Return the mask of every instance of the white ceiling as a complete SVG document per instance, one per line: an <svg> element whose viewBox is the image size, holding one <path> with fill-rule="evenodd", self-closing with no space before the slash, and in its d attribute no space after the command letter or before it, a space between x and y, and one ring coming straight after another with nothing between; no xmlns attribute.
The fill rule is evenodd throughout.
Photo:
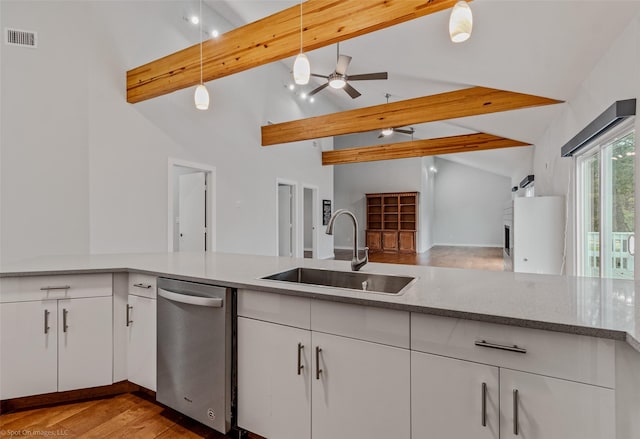
<svg viewBox="0 0 640 439"><path fill-rule="evenodd" d="M330 99L341 109L358 108L385 103L385 93L391 93L391 101L434 94L475 85L533 94L563 100L569 99L623 29L640 13L640 1L592 0L476 0L470 3L474 16L473 36L465 43L453 44L448 37L448 10L340 43L340 52L353 57L348 74L389 71L389 79L380 81L360 81L352 83L363 95L353 101L344 91L327 88L316 95L316 99ZM417 138L429 138L480 131L532 143L538 140L558 111L558 105L460 119L414 126ZM204 0L214 9L238 27L299 3L287 0ZM532 153L529 148L448 155L447 158L509 177L522 160L531 160ZM327 75L335 69L336 45L308 52L313 72ZM322 83L321 79L313 77L307 91ZM293 62L293 58L283 61L290 67Z"/></svg>

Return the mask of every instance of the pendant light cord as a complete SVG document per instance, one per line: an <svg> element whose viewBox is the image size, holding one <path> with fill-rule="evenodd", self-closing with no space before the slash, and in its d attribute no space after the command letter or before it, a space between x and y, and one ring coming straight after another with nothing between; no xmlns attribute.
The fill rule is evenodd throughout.
<svg viewBox="0 0 640 439"><path fill-rule="evenodd" d="M199 11L200 18L199 22L200 24L199 28L200 32L200 83L203 84L203 52L202 23L203 19L202 14L202 0L200 0L200 13Z"/></svg>
<svg viewBox="0 0 640 439"><path fill-rule="evenodd" d="M302 14L303 16L302 9L302 0L300 0L300 52L302 55L303 51L303 19Z"/></svg>

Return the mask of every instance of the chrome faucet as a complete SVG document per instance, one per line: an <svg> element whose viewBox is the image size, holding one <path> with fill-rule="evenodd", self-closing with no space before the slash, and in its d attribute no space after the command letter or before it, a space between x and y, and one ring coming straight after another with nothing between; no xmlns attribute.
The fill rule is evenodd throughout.
<svg viewBox="0 0 640 439"><path fill-rule="evenodd" d="M339 215L344 214L350 217L353 223L353 256L351 262L351 267L353 271L357 271L368 262L368 247L364 247L364 259L358 259L358 249L357 245L358 231L358 224L355 215L351 212L345 209L340 209L335 211L329 220L326 231L326 234L333 235L334 222Z"/></svg>

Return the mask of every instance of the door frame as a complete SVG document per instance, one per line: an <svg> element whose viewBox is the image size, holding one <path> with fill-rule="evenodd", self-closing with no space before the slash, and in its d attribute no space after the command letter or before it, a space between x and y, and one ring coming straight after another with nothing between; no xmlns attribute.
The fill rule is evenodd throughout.
<svg viewBox="0 0 640 439"><path fill-rule="evenodd" d="M173 240L175 231L175 224L174 199L173 195L174 189L174 171L175 167L191 168L198 172L204 172L206 185L207 185L206 200L207 205L205 210L206 214L206 225L207 229L206 240L206 247L208 252L212 252L216 250L216 223L215 219L216 205L216 168L207 164L193 162L169 157L167 179L168 184L167 197L168 203L167 226L168 252L175 252Z"/></svg>
<svg viewBox="0 0 640 439"><path fill-rule="evenodd" d="M275 190L275 230L275 255L279 257L279 219L279 200L278 187L281 185L291 186L292 198L292 206L291 210L292 214L292 229L291 237L292 241L291 245L292 251L292 257L300 257L299 232L298 220L299 216L298 212L300 203L298 201L299 196L298 191L298 183L299 182L277 177L276 179Z"/></svg>
<svg viewBox="0 0 640 439"><path fill-rule="evenodd" d="M304 219L304 203L305 199L304 194L305 189L311 190L312 206L312 213L311 211L312 219L312 258L318 259L319 231L318 221L319 215L318 200L319 188L318 186L305 183L302 183L301 187L302 189L302 201L301 205L302 213L302 218ZM301 228L301 232L302 238L300 242L301 244L301 254L304 258L304 220Z"/></svg>

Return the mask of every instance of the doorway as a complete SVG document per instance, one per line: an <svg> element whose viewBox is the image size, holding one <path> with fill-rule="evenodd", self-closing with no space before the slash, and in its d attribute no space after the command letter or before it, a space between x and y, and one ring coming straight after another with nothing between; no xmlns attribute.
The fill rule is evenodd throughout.
<svg viewBox="0 0 640 439"><path fill-rule="evenodd" d="M303 185L303 252L304 258L318 258L317 245L318 240L317 231L318 203L317 197L318 188L315 186Z"/></svg>
<svg viewBox="0 0 640 439"><path fill-rule="evenodd" d="M295 197L297 185L296 183L278 179L277 182L277 239L277 255L291 257L296 256L296 208Z"/></svg>
<svg viewBox="0 0 640 439"><path fill-rule="evenodd" d="M213 223L215 208L214 185L215 168L199 164L169 159L169 186L168 247L169 251L215 251L215 228Z"/></svg>

